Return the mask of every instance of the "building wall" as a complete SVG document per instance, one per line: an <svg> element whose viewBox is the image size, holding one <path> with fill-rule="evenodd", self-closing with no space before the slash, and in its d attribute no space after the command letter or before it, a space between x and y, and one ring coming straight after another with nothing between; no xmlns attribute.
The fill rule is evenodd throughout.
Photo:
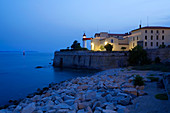
<svg viewBox="0 0 170 113"><path fill-rule="evenodd" d="M93 47L91 46L92 48L91 48L92 50L96 51L101 51L100 47L103 46L103 48L106 44L107 43L111 44L112 46L113 44L113 48L112 51L122 51L121 47L126 47L125 51L128 51L129 49L129 45L127 45L128 43L128 39L127 38L123 40L119 40L118 38L112 37L108 37L110 38L100 39L99 38L95 39L95 38L91 40L92 46L93 44L94 46L94 48L95 49L92 49ZM125 45L120 45L119 43L123 44ZM105 51L106 51L106 49L102 50Z"/></svg>
<svg viewBox="0 0 170 113"><path fill-rule="evenodd" d="M66 52L55 52L53 63L54 66L56 67L60 67L60 66L64 67L73 68L81 68L98 69L107 69L120 67L127 66L128 64L128 60L127 62L128 56L128 52L110 52L112 53L104 52L99 52L81 51L70 51ZM170 48L164 48L160 49L156 49L148 50L147 49L148 57L154 61L156 57L160 57L162 63L163 62L170 62Z"/></svg>
<svg viewBox="0 0 170 113"><path fill-rule="evenodd" d="M125 56L125 53L115 52L110 53L104 52L96 52L76 51L73 51L69 52L55 52L54 60L53 61L53 65L56 67L60 67L77 68L81 68L98 69L104 69L115 68L120 67L127 66L127 56Z"/></svg>
<svg viewBox="0 0 170 113"><path fill-rule="evenodd" d="M129 36L129 49L131 49L137 45L137 41L144 41L143 42L143 48L146 49L151 49L160 48L158 47L164 43L166 46L170 45L170 30L168 29L139 29L141 30L138 30L131 33L133 34ZM147 36L147 40L146 41L145 36ZM162 36L164 36L164 40L163 41ZM147 33L145 33L145 30L147 30ZM164 33L162 33L162 30L164 30ZM154 32L152 33L151 34L151 30ZM158 39L157 41L157 37L158 35ZM157 32L158 30L158 34ZM138 40L137 39L138 36ZM152 46L151 44L152 42ZM158 42L158 46L157 44Z"/></svg>

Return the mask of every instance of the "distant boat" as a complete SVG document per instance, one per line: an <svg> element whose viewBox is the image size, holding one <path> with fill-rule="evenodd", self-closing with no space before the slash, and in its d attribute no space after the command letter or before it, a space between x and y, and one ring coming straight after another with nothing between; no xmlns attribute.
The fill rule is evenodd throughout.
<svg viewBox="0 0 170 113"><path fill-rule="evenodd" d="M23 51L23 56L25 56L25 51Z"/></svg>

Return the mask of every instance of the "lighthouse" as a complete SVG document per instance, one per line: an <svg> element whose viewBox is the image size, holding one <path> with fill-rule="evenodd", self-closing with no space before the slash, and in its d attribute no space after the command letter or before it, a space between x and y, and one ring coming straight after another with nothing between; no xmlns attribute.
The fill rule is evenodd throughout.
<svg viewBox="0 0 170 113"><path fill-rule="evenodd" d="M86 38L86 34L84 32L83 39L83 48L87 48L87 43Z"/></svg>

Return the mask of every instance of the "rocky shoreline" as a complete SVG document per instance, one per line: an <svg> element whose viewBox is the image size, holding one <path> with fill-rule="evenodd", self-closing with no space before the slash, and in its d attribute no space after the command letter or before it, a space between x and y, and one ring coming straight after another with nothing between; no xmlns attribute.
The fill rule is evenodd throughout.
<svg viewBox="0 0 170 113"><path fill-rule="evenodd" d="M0 110L0 113L55 113L125 113L129 112L129 111L126 106L133 104L133 99L138 98L138 96L142 96L146 94L143 90L144 86L135 86L134 87L133 82L135 75L129 74L128 73L127 69L122 69L118 68L120 69L115 69L111 72L107 71L105 71L89 77L79 77L56 84L50 84L49 87L45 88L42 90L39 89L37 92L20 101L17 105L12 105L8 107L5 109ZM145 77L147 76L143 76L143 77L145 81L150 81Z"/></svg>

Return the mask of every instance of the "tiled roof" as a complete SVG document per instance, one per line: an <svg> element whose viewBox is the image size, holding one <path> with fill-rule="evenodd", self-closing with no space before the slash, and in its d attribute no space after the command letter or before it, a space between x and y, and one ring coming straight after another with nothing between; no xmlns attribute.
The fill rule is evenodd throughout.
<svg viewBox="0 0 170 113"><path fill-rule="evenodd" d="M108 36L125 36L129 34L127 34L108 34ZM101 35L99 34L101 33L96 33L95 36L96 38L96 35ZM101 36L99 36L99 37L100 37Z"/></svg>

